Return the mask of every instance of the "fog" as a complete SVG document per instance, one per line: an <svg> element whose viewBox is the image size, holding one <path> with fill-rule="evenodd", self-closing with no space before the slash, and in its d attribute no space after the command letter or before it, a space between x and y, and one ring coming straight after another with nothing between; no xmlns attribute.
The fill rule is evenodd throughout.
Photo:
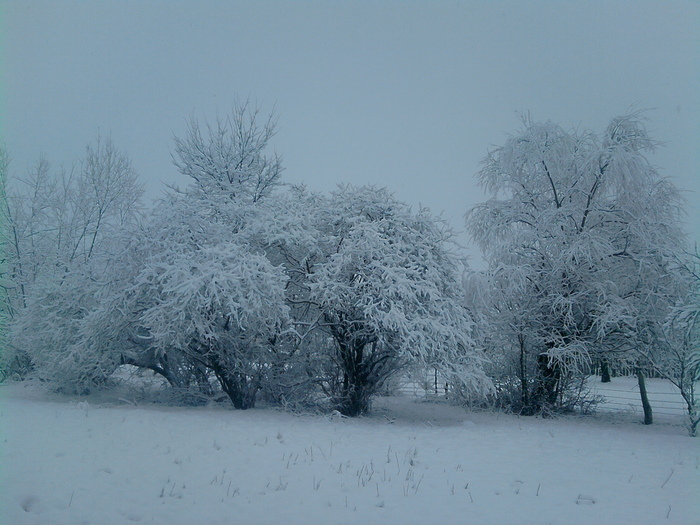
<svg viewBox="0 0 700 525"><path fill-rule="evenodd" d="M161 194L162 183L186 184L171 162L172 136L184 134L188 117L212 119L229 111L235 98L248 99L280 117L274 147L284 158L286 182L303 182L313 189L327 192L342 182L388 186L401 199L443 213L456 230L463 230L463 213L486 197L474 180L481 159L520 127L518 112L530 112L534 120L552 120L567 129L578 127L601 132L612 117L633 109L647 109L648 125L656 139L666 144L650 159L687 194L690 237L700 241L699 166L700 110L700 4L693 2L423 2L115 2L5 1L2 10L2 137L12 158L11 172L22 174L43 154L57 167L74 163L97 133L107 134L129 154L146 187L149 201Z"/></svg>

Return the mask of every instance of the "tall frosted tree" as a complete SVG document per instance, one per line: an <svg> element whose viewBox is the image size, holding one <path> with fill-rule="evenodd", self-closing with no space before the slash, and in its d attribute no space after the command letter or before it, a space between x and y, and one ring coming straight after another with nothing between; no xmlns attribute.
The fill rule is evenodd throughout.
<svg viewBox="0 0 700 525"><path fill-rule="evenodd" d="M586 370L594 359L623 360L639 365L645 353L637 350L653 346L667 306L673 302L674 287L664 279L673 257L682 248L683 236L680 226L681 201L677 189L651 165L645 155L656 145L647 133L642 116L638 112L613 119L601 137L589 132L565 132L559 125L524 120L524 130L488 154L477 177L492 199L471 209L466 216L468 229L483 251L492 280L509 279L507 291L511 298L528 297L527 307L514 312L519 329L507 331L514 347L522 349L533 364L531 392L523 394L526 412L532 413L558 404L567 375ZM492 310L494 323L503 327L503 315L496 307ZM519 342L529 341L525 348Z"/></svg>

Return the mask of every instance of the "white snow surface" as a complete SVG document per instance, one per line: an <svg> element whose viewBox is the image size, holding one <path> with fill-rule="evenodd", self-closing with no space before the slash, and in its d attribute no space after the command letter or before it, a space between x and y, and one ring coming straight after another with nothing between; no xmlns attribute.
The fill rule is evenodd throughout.
<svg viewBox="0 0 700 525"><path fill-rule="evenodd" d="M372 415L354 420L337 416L295 415L270 408L237 411L221 406L178 408L141 401L134 405L128 391L114 391L78 399L49 395L33 384L11 383L0 385L0 463L3 480L0 496L0 524L128 524L132 523L181 524L505 524L700 524L700 440L687 437L682 418L646 427L640 424L638 413L545 419L486 412L470 412L443 402L403 397L376 398Z"/></svg>

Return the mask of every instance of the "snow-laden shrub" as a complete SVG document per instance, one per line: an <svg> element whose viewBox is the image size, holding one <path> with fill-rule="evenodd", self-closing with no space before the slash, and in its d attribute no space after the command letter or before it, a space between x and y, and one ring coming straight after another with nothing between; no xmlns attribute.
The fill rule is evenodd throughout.
<svg viewBox="0 0 700 525"><path fill-rule="evenodd" d="M118 357L102 349L99 345L93 346L86 345L81 335L81 328L86 316L96 304L95 297L97 283L88 272L83 270L66 273L62 281L48 280L36 283L28 297L26 306L12 324L9 335L13 345L32 359L35 374L42 380L50 382L60 390L72 393L87 393L93 387L104 383L119 365Z"/></svg>
<svg viewBox="0 0 700 525"><path fill-rule="evenodd" d="M425 209L415 213L405 204L397 200L385 189L346 186L339 189L320 210L318 224L324 256L308 274L308 299L319 313L319 326L329 334L335 343L332 358L335 373L328 375L328 386L338 410L347 415L361 414L369 408L370 399L381 387L384 381L408 363L438 367L455 382L481 392L488 390L489 381L483 372L484 358L472 339L473 324L469 314L461 303L459 261L451 250L451 231Z"/></svg>
<svg viewBox="0 0 700 525"><path fill-rule="evenodd" d="M190 252L160 255L149 260L138 278L136 286L153 290L155 300L145 308L139 318L139 324L149 333L155 348L164 353L175 351L213 371L223 389L237 408L247 408L254 405L255 396L276 356L276 341L288 324L288 310L284 302L286 277L281 269L273 267L264 256L251 253L244 247L233 243L221 243Z"/></svg>

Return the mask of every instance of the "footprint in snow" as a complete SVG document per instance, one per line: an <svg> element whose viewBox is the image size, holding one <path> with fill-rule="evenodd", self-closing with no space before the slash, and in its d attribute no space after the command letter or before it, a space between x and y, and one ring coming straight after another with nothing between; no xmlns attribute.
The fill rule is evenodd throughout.
<svg viewBox="0 0 700 525"><path fill-rule="evenodd" d="M37 497L33 495L28 495L22 499L20 505L24 511L28 513L35 509L37 505L38 501Z"/></svg>
<svg viewBox="0 0 700 525"><path fill-rule="evenodd" d="M592 505L596 503L596 499L594 497L586 495L579 494L578 499L577 497L576 504L579 505Z"/></svg>

